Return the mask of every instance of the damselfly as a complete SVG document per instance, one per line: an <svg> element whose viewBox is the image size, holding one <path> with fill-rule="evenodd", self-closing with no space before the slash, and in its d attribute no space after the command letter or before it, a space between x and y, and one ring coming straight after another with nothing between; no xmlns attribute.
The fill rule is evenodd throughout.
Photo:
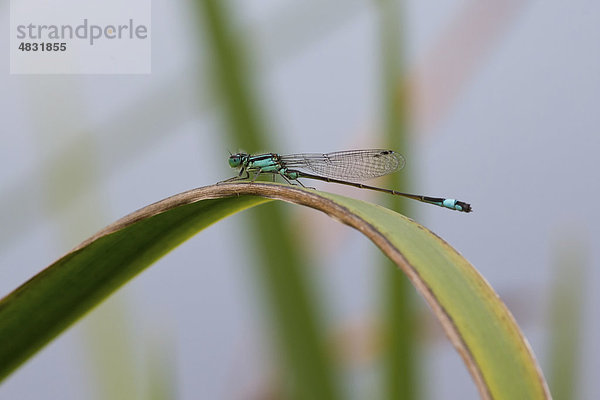
<svg viewBox="0 0 600 400"><path fill-rule="evenodd" d="M406 162L402 155L392 150L374 149L333 152L324 154L314 153L282 155L271 153L253 155L245 153L231 154L229 158L229 166L240 169L239 175L226 181L249 179L251 171L254 175L252 182L254 182L260 174L267 173L280 176L291 185L294 180L304 187L298 178L307 178L353 186L358 188L374 190L395 195L401 196L434 205L468 213L472 211L470 204L454 199L434 197L404 193L393 190L366 185L359 182L389 174L402 169Z"/></svg>

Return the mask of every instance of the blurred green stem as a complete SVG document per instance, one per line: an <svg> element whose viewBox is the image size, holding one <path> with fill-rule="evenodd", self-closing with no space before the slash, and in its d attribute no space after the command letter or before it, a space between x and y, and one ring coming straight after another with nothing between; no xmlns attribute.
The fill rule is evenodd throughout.
<svg viewBox="0 0 600 400"><path fill-rule="evenodd" d="M383 351L382 399L415 399L418 394L416 351L415 316L413 301L413 289L407 278L390 262L386 260L382 273L382 333ZM403 89L405 85L405 71L402 42L403 35L400 28L402 12L399 2L395 0L381 0L377 3L379 7L380 47L381 60L383 125L386 141L390 148L406 153L408 152L408 116L406 104L407 95ZM388 200L391 209L405 214L410 207L405 199L395 197ZM408 190L409 184L407 174L395 174L393 186Z"/></svg>
<svg viewBox="0 0 600 400"><path fill-rule="evenodd" d="M577 386L578 368L582 322L581 317L581 309L585 292L584 278L585 256L585 246L572 239L559 244L556 266L554 270L554 283L552 293L550 337L551 346L550 350L549 383L554 400L559 400L578 399L576 390Z"/></svg>
<svg viewBox="0 0 600 400"><path fill-rule="evenodd" d="M319 303L311 286L298 241L294 241L294 232L279 205L271 204L257 209L251 213L251 219L246 225L246 238L262 257L257 263L259 280L263 285L262 291L273 315L274 325L284 367L283 375L286 380L284 387L288 398L305 399L335 399L340 397L332 366L331 358L326 349L325 332L318 307ZM249 151L272 148L267 143L267 128L259 109L260 99L254 87L246 52L233 26L232 15L226 8L230 2L219 0L196 0L196 5L201 14L200 22L207 37L206 42L210 49L209 54L214 64L212 72L216 79L222 98L230 141ZM243 268L248 262L240 255L241 262ZM260 236L253 227L261 227Z"/></svg>

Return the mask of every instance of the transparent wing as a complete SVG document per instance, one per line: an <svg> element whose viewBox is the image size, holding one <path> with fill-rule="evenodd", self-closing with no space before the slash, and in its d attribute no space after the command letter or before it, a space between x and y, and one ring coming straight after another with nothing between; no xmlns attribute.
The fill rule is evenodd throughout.
<svg viewBox="0 0 600 400"><path fill-rule="evenodd" d="M406 163L404 157L400 154L391 150L377 149L370 149L368 150L356 150L335 152L323 154L315 153L281 155L280 159L283 165L288 168L314 174L328 178L352 181L362 181L386 175L402 169Z"/></svg>

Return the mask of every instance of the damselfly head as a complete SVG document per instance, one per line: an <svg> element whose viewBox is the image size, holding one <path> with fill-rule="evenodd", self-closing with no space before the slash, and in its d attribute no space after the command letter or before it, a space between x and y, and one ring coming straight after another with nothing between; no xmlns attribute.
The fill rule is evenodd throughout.
<svg viewBox="0 0 600 400"><path fill-rule="evenodd" d="M237 153L235 154L231 154L228 160L230 167L234 168L238 168L242 166L249 155L245 153Z"/></svg>

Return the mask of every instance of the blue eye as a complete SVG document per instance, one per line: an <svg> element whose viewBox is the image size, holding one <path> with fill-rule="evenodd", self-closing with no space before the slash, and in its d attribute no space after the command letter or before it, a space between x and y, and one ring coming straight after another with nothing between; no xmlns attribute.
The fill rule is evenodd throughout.
<svg viewBox="0 0 600 400"><path fill-rule="evenodd" d="M229 160L229 163L230 167L235 168L240 166L241 164L241 157L236 155L232 156L230 156L228 162Z"/></svg>

